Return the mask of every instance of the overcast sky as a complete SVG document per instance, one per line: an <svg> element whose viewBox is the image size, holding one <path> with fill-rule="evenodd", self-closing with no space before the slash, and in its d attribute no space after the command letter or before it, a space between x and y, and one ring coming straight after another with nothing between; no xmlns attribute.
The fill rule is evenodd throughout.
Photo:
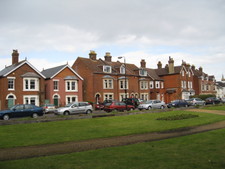
<svg viewBox="0 0 225 169"><path fill-rule="evenodd" d="M0 70L11 63L11 54L13 49L18 49L20 56L20 60L27 59L30 63L40 70L64 64L68 62L71 66L78 56L87 57L90 50L96 51L98 58L103 58L106 52L110 52L113 57L113 61L117 61L117 56L126 56L126 62L136 64L139 68L141 59L145 59L149 68L156 68L157 62L161 61L164 67L167 63L170 55L175 61L175 65L180 65L183 60L198 68L202 66L204 72L210 75L215 75L217 80L221 80L222 74L225 74L225 0L46 0L0 0Z"/></svg>

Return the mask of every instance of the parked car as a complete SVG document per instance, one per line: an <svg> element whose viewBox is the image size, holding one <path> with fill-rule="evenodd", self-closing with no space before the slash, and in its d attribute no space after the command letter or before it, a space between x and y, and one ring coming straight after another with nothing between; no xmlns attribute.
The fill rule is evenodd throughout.
<svg viewBox="0 0 225 169"><path fill-rule="evenodd" d="M164 109L166 106L165 102L158 100L150 100L146 101L139 105L138 108L139 110L143 110L143 109L147 110L154 109L152 108Z"/></svg>
<svg viewBox="0 0 225 169"><path fill-rule="evenodd" d="M189 103L190 106L202 105L205 105L207 103L205 101L199 98L192 98L186 101Z"/></svg>
<svg viewBox="0 0 225 169"><path fill-rule="evenodd" d="M64 107L61 107L56 109L55 112L56 115L68 115L72 114L85 113L87 114L92 113L93 109L92 105L87 102L73 102L68 104Z"/></svg>
<svg viewBox="0 0 225 169"><path fill-rule="evenodd" d="M111 100L106 100L102 103L100 103L100 102L95 104L95 110L103 110L105 105L105 104L110 103L113 101Z"/></svg>
<svg viewBox="0 0 225 169"><path fill-rule="evenodd" d="M44 113L51 113L49 112L55 113L53 112L57 109L56 108L54 104L45 104L41 107L44 109Z"/></svg>
<svg viewBox="0 0 225 169"><path fill-rule="evenodd" d="M37 118L39 116L43 116L44 112L43 108L30 104L18 104L7 110L4 110L0 111L0 118L4 120L9 120L10 118L19 117L30 117L28 116L35 118Z"/></svg>
<svg viewBox="0 0 225 169"><path fill-rule="evenodd" d="M219 104L221 102L220 99L219 99L215 97L210 97L205 99L206 104Z"/></svg>
<svg viewBox="0 0 225 169"><path fill-rule="evenodd" d="M221 102L224 103L225 103L225 98L221 98Z"/></svg>
<svg viewBox="0 0 225 169"><path fill-rule="evenodd" d="M104 109L104 111L109 112L114 111L112 110L118 111L122 111L126 110L131 111L129 110L133 110L136 108L132 105L126 105L126 103L117 101L113 101L110 103L105 104Z"/></svg>
<svg viewBox="0 0 225 169"><path fill-rule="evenodd" d="M122 99L122 102L126 103L128 105L133 105L136 109L140 103L139 100L140 99L135 98L126 98Z"/></svg>
<svg viewBox="0 0 225 169"><path fill-rule="evenodd" d="M167 105L168 108L177 107L175 108L182 107L188 107L189 105L187 101L185 100L175 100L170 103L168 104Z"/></svg>

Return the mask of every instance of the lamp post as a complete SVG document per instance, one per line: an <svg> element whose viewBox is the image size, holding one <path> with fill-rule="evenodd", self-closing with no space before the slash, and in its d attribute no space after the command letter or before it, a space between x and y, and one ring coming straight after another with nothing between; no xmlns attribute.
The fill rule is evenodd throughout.
<svg viewBox="0 0 225 169"><path fill-rule="evenodd" d="M127 85L126 72L126 60L124 56L121 56L117 58L120 59L124 58L124 65L125 73L124 71L125 77L125 83L124 87L125 97L126 111L127 109Z"/></svg>

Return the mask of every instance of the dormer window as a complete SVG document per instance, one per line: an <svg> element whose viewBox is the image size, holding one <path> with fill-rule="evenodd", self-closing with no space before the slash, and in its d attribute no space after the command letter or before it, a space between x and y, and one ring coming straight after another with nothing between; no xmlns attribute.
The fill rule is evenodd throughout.
<svg viewBox="0 0 225 169"><path fill-rule="evenodd" d="M184 76L184 70L182 70L182 76Z"/></svg>
<svg viewBox="0 0 225 169"><path fill-rule="evenodd" d="M111 66L105 65L103 67L103 72L106 73L111 73L112 69L111 71Z"/></svg>
<svg viewBox="0 0 225 169"><path fill-rule="evenodd" d="M140 69L139 71L139 75L142 76L147 76L147 71L143 69Z"/></svg>
<svg viewBox="0 0 225 169"><path fill-rule="evenodd" d="M123 74L125 74L125 65L121 65L120 69L120 73Z"/></svg>

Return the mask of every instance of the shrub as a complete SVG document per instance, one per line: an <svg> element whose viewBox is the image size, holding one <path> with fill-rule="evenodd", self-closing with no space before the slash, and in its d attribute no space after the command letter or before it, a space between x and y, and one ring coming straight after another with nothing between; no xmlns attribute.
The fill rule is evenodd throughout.
<svg viewBox="0 0 225 169"><path fill-rule="evenodd" d="M180 120L192 118L199 117L198 115L188 114L182 114L178 115L170 116L158 118L155 120L164 120L168 121L175 120Z"/></svg>

